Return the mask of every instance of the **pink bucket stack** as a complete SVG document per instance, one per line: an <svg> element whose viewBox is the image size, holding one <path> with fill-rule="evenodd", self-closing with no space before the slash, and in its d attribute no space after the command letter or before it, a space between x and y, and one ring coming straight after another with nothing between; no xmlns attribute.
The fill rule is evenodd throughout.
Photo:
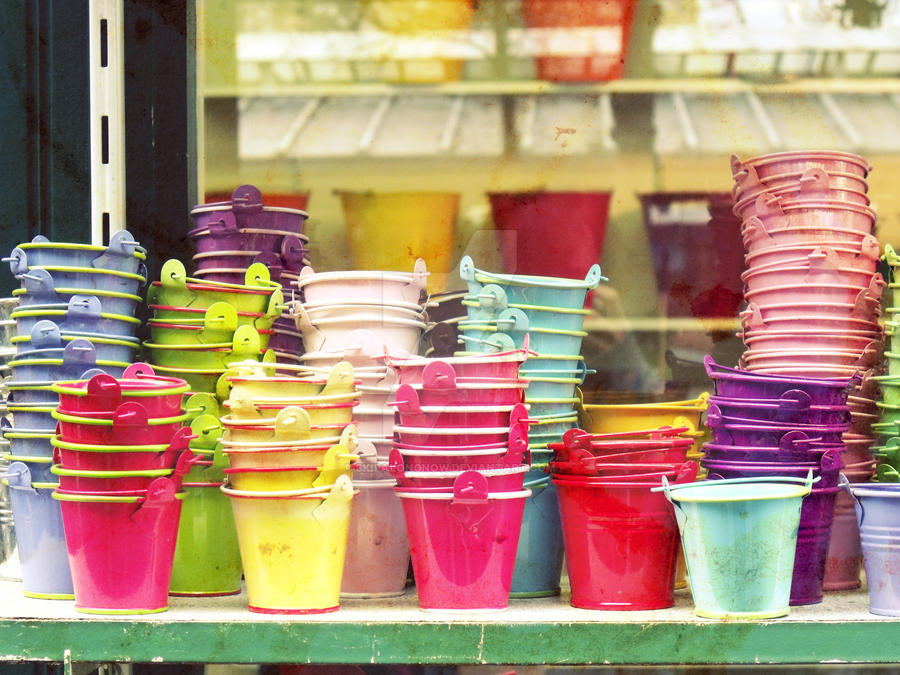
<svg viewBox="0 0 900 675"><path fill-rule="evenodd" d="M187 236L195 243L196 252L192 259L195 266L193 276L208 281L244 284L246 270L255 262L261 262L269 269L272 280L281 284L285 289L296 279L302 267L309 264L309 237L302 232L309 214L298 209L267 205L259 189L252 185L242 185L234 190L230 199L195 206L191 211L192 227ZM279 362L296 363L303 350L302 338L289 316L283 314L270 323L272 333L269 339L269 348L274 350Z"/></svg>
<svg viewBox="0 0 900 675"><path fill-rule="evenodd" d="M398 371L400 385L392 405L396 406L393 447L387 467L397 482L395 491L402 501L420 609L489 611L507 608L525 501L531 493L523 481L530 466L526 409L522 399L527 383L518 379L518 370L528 351L522 349L509 352L439 359L389 357L388 363Z"/></svg>
<svg viewBox="0 0 900 675"><path fill-rule="evenodd" d="M166 610L182 501L181 482L197 457L187 448L192 437L190 428L182 426L187 417L182 410L182 397L189 387L184 380L157 376L147 364L136 364L127 368L121 381L103 373L81 381L53 384L61 402L53 415L58 421L58 433L52 441L54 448L53 472L59 476L59 485L52 496L60 502L75 595L75 607L79 612L103 614L144 614Z"/></svg>
<svg viewBox="0 0 900 675"><path fill-rule="evenodd" d="M400 502L393 492L395 481L377 468L388 463L394 418L393 411L387 404L397 390L397 374L384 363L384 353L417 353L425 326L425 289L428 273L423 260L418 259L411 272L366 270L317 273L310 267L304 268L295 284L302 301L294 301L290 311L309 351L301 357L302 370L317 374L343 360L353 364L360 397L353 416L359 435L359 452L363 461L354 474L354 486L360 491L352 514L341 596L355 598L386 597L400 595L405 591L409 561L409 551Z"/></svg>

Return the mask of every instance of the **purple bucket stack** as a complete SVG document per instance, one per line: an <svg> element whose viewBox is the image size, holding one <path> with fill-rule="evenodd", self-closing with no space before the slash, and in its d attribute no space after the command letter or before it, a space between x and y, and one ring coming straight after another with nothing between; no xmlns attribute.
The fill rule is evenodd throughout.
<svg viewBox="0 0 900 675"><path fill-rule="evenodd" d="M263 262L270 271L271 279L282 284L286 298L290 299L290 284L297 279L301 269L309 263L309 238L302 231L308 216L305 211L283 207L265 206L261 192L253 185L242 185L233 192L231 200L198 205L191 210L193 225L187 236L195 243L196 252L192 259L195 265L193 276L207 281L243 284L247 268L254 262ZM274 321L269 344L279 362L297 363L304 350L301 334L297 331L291 317L284 315Z"/></svg>
<svg viewBox="0 0 900 675"><path fill-rule="evenodd" d="M848 428L850 411L846 401L851 380L835 378L825 379L763 374L720 366L707 355L705 362L707 373L714 380L716 395L710 397L706 423L711 430L711 441L704 446L706 456L701 463L708 470L710 479L783 476L804 477L811 468L818 481L803 502L794 566L790 602L793 606L817 603L822 600L824 576L843 450L842 435Z"/></svg>

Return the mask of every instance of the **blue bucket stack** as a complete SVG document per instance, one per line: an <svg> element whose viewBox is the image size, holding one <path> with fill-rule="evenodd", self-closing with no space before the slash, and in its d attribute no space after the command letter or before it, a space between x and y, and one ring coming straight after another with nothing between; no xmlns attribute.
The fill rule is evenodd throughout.
<svg viewBox="0 0 900 675"><path fill-rule="evenodd" d="M15 537L12 514L7 487L0 483L0 579L22 580L16 550ZM15 321L10 316L17 304L17 300L13 298L2 298L0 302L0 380L6 380L11 372L8 363L15 356L15 349L11 341L15 334ZM5 473L9 461L5 459L9 441L4 439L0 443L0 474ZM0 418L7 417L7 388L4 382L0 387Z"/></svg>
<svg viewBox="0 0 900 675"><path fill-rule="evenodd" d="M525 347L533 352L520 369L519 376L529 381L525 401L530 406L529 419L533 420L528 436L533 465L525 481L534 494L527 500L512 586L511 597L539 597L559 593L563 546L555 491L546 472L552 453L547 445L561 442L564 433L577 425L577 388L584 380L586 371L581 350L584 318L590 312L584 308L587 293L604 280L599 265L594 264L583 279L501 274L478 269L467 255L460 263L460 275L469 290L463 301L468 319L458 322L459 332L467 353L502 351Z"/></svg>
<svg viewBox="0 0 900 675"><path fill-rule="evenodd" d="M3 434L9 443L5 460L24 463L28 479L8 484L26 596L56 599L73 597L59 506L50 496L57 481L50 471L56 421L51 414L58 404L58 396L50 389L54 382L81 378L98 369L118 378L133 361L140 344L136 334L141 322L134 316L146 281L146 252L126 230L113 235L108 246L52 242L41 235L15 248L5 261L22 286L12 292L18 303L10 317L15 321L15 336L10 339L16 353L9 365L11 372L8 407L13 425L4 427Z"/></svg>

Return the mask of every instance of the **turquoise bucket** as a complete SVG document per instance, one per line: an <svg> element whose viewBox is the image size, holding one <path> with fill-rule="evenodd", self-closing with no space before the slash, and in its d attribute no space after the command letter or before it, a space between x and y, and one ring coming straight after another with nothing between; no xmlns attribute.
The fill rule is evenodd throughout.
<svg viewBox="0 0 900 675"><path fill-rule="evenodd" d="M529 598L559 595L564 550L556 490L549 477L545 475L540 479L526 482L526 486L532 490L532 495L526 499L510 594L510 598Z"/></svg>
<svg viewBox="0 0 900 675"><path fill-rule="evenodd" d="M696 615L707 618L733 620L768 619L787 615L790 611L789 600L802 501L810 492L813 481L811 471L806 478L766 477L706 481L670 486L663 477L663 486L653 491L665 491L667 498L673 503L681 536Z"/></svg>

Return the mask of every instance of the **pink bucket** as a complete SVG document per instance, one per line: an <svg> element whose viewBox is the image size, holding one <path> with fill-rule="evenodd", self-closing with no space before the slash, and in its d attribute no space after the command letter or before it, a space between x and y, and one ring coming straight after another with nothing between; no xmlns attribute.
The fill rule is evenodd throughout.
<svg viewBox="0 0 900 675"><path fill-rule="evenodd" d="M760 180L790 172L804 172L812 168L818 167L830 172L846 173L865 179L872 168L863 156L851 153L835 151L787 151L762 155L742 160L736 156L730 157L733 177L752 166Z"/></svg>
<svg viewBox="0 0 900 675"><path fill-rule="evenodd" d="M749 253L744 257L748 268L756 270L767 269L773 266L789 266L807 264L817 262L832 269L847 268L867 272L871 275L877 270L880 253L880 246L877 239L871 235L866 235L859 246L856 246L834 242L820 244L814 243L804 243L772 246Z"/></svg>
<svg viewBox="0 0 900 675"><path fill-rule="evenodd" d="M425 389L437 392L451 392L459 381L474 384L498 380L517 381L519 369L528 355L527 349L514 350L514 351L468 357L457 357L442 359L427 359L423 357L411 356L407 358L395 356L387 357L387 363L398 372L400 384L422 385Z"/></svg>
<svg viewBox="0 0 900 675"><path fill-rule="evenodd" d="M771 330L759 331L743 331L742 338L744 344L750 349L763 352L774 351L788 351L818 348L825 350L851 351L860 353L868 347L872 342L880 340L880 334L869 331L836 331L814 330L776 332Z"/></svg>
<svg viewBox="0 0 900 675"><path fill-rule="evenodd" d="M879 297L885 284L880 274L876 273L872 278L870 284L859 286L852 286L839 283L825 284L818 284L800 283L772 286L763 290L745 291L745 299L764 309L768 306L786 303L806 303L815 304L817 300L823 303L830 303L851 304L855 303L860 293L866 291L874 297Z"/></svg>
<svg viewBox="0 0 900 675"><path fill-rule="evenodd" d="M475 406L444 404L433 406L421 406L419 395L411 385L400 385L395 394L394 401L388 403L389 406L395 406L399 424L405 426L434 427L498 427L510 424L510 416L516 405L479 405Z"/></svg>
<svg viewBox="0 0 900 675"><path fill-rule="evenodd" d="M89 379L75 382L62 382L54 385L54 391L59 394L60 407L74 414L108 412L116 409L121 403L133 400L141 403L149 417L158 418L172 417L181 414L182 394L188 391L188 383L181 379L155 375L151 366L143 363L136 363L126 369L122 378L118 380L107 374L98 374Z"/></svg>
<svg viewBox="0 0 900 675"><path fill-rule="evenodd" d="M779 247L820 245L842 248L861 248L872 235L868 231L836 227L827 228L816 224L803 224L792 226L788 224L773 222L766 224L760 218L752 217L742 224L742 241L747 253L752 254Z"/></svg>
<svg viewBox="0 0 900 675"><path fill-rule="evenodd" d="M841 231L856 231L862 234L871 234L876 220L875 212L866 205L831 200L813 201L793 201L760 195L752 205L744 209L742 219L746 221L755 217L763 222L766 230L770 232L790 228Z"/></svg>
<svg viewBox="0 0 900 675"><path fill-rule="evenodd" d="M735 183L732 190L733 198L737 201L765 190L784 188L794 185L805 184L813 186L819 190L850 190L865 194L868 189L868 181L857 174L841 171L828 171L820 167L812 167L802 171L787 172L779 174L769 174L761 179L754 166L745 166L734 175Z"/></svg>
<svg viewBox="0 0 900 675"><path fill-rule="evenodd" d="M394 492L395 481L391 480L358 481L355 486L359 490L351 514L347 548L341 590L341 597L360 598L387 597L402 595L405 589L410 556L402 504Z"/></svg>
<svg viewBox="0 0 900 675"><path fill-rule="evenodd" d="M126 401L111 412L91 413L71 413L59 407L53 414L58 424L58 431L62 440L67 442L103 445L141 444L152 444L167 443L186 421L188 416L183 415L161 418L150 418L142 405L136 401Z"/></svg>
<svg viewBox="0 0 900 675"><path fill-rule="evenodd" d="M466 472L456 479L452 491L437 493L418 492L414 489L395 489L402 502L406 522L413 568L417 584L419 607L424 610L453 610L484 611L499 610L507 607L525 502L530 490L489 494L485 477L475 472Z"/></svg>
<svg viewBox="0 0 900 675"><path fill-rule="evenodd" d="M763 268L750 268L741 275L747 291L751 292L784 287L811 284L817 287L846 286L859 289L868 288L874 277L874 273L852 268L831 268L808 261L792 267L779 265ZM853 297L858 296L858 289Z"/></svg>
<svg viewBox="0 0 900 675"><path fill-rule="evenodd" d="M53 496L60 500L75 593L75 609L81 612L103 614L144 614L166 610L181 504L173 484L168 478L158 478L151 484L146 497L100 498L90 500L83 496Z"/></svg>
<svg viewBox="0 0 900 675"><path fill-rule="evenodd" d="M760 199L767 201L773 198L779 198L784 205L789 204L802 205L808 202L820 203L825 202L835 202L869 206L870 201L865 192L861 192L855 189L832 189L825 185L824 189L818 189L803 185L798 182L781 187L766 188L742 196L740 201L734 205L734 213L744 220L758 213Z"/></svg>
<svg viewBox="0 0 900 675"><path fill-rule="evenodd" d="M51 444L57 449L61 465L70 469L92 471L144 471L174 468L181 453L187 451L192 437L189 426L179 429L168 444L101 446L93 444L75 444L67 443L58 438L51 439Z"/></svg>

